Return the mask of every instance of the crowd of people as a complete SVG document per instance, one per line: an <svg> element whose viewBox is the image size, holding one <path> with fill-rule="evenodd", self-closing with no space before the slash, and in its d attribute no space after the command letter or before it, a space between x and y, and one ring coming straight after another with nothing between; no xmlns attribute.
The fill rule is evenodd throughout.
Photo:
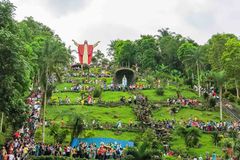
<svg viewBox="0 0 240 160"><path fill-rule="evenodd" d="M13 140L8 141L2 148L0 154L0 160L21 160L25 158L28 154L34 147L35 144L34 139L34 134L37 127L40 121L40 116L41 100L40 102L41 97L41 93L42 92L38 91L37 92L33 92L29 98L27 99L27 103L29 106L29 111L24 114L28 114L28 118L27 120L20 129L15 132L13 136Z"/></svg>
<svg viewBox="0 0 240 160"><path fill-rule="evenodd" d="M196 119L195 120L189 119L188 123L185 125L188 127L197 127L202 130L205 131L232 131L230 130L240 131L240 121L224 121L220 122L210 121L206 122L200 121Z"/></svg>
<svg viewBox="0 0 240 160"><path fill-rule="evenodd" d="M169 98L167 99L167 103L169 106L171 105L175 105L188 106L186 105L191 106L198 106L202 104L196 99L183 98L185 97L181 98Z"/></svg>

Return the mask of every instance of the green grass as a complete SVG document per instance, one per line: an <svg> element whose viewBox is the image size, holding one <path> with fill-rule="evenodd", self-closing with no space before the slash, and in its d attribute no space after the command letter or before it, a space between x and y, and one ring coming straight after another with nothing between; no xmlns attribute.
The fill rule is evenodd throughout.
<svg viewBox="0 0 240 160"><path fill-rule="evenodd" d="M174 97L176 98L177 97L176 90L173 88L165 88L164 91L164 95L162 96L157 95L156 93L156 89L147 90L143 90L139 91L144 95L147 96L150 101L165 101L169 98L174 98ZM182 96L188 98L198 98L197 94L191 91L187 90L182 90L181 93Z"/></svg>
<svg viewBox="0 0 240 160"><path fill-rule="evenodd" d="M180 110L179 112L175 114L175 119L178 121L185 121L189 119L190 118L194 119L195 118L199 119L197 120L207 121L211 121L209 120L215 121L219 121L219 112L215 111L203 111L192 109L185 107L181 109ZM160 120L169 119L174 119L174 117L170 115L170 107L163 107L157 110L153 111L153 115L154 119ZM229 118L225 115L224 116L225 118Z"/></svg>
<svg viewBox="0 0 240 160"><path fill-rule="evenodd" d="M57 92L59 93L54 93L52 97L53 98L58 98L59 97L63 99L61 100L65 100L66 96L68 96L73 104L73 102L76 102L76 100L78 97L81 98L81 94L77 92Z"/></svg>
<svg viewBox="0 0 240 160"><path fill-rule="evenodd" d="M63 91L66 86L68 91L69 90L70 90L73 85L72 83L60 83L56 85L56 89L60 90L58 91Z"/></svg>
<svg viewBox="0 0 240 160"><path fill-rule="evenodd" d="M84 133L89 132L90 132L92 136L90 137L101 138L112 138L120 140L129 140L133 141L138 135L138 133L134 132L124 132L121 134L115 134L115 132L108 130L84 130L80 136L78 137L84 138ZM54 140L53 136L50 136L50 132L49 128L46 128L45 131L45 142L48 144L54 144ZM35 138L36 142L41 142L42 140L42 128L38 128L38 129L35 134ZM66 138L63 144L66 145L70 144L71 138L71 133L69 133ZM70 130L69 132L71 132Z"/></svg>
<svg viewBox="0 0 240 160"><path fill-rule="evenodd" d="M47 119L49 119L57 121L61 121L62 119L66 122L68 121L71 116L75 114L82 115L83 115L84 119L88 121L97 120L102 123L106 123L106 122L115 124L119 120L124 123L128 123L130 119L135 120L136 118L133 112L131 107L126 106L114 107L112 108L108 107L90 106L70 105L63 105L59 106L47 106L46 111L46 115Z"/></svg>
<svg viewBox="0 0 240 160"><path fill-rule="evenodd" d="M117 91L106 91L102 92L102 101L119 101L122 96L125 96L125 98L130 98L128 97L132 96L129 92Z"/></svg>
<svg viewBox="0 0 240 160"><path fill-rule="evenodd" d="M102 138L112 138L120 140L133 140L131 141L135 140L135 139L138 134L139 133L133 132L122 132L122 134L116 134L112 131L108 130L86 130L86 132L90 132L94 135L91 137Z"/></svg>
<svg viewBox="0 0 240 160"><path fill-rule="evenodd" d="M186 151L192 155L194 155L201 156L199 155L205 156L206 152L208 152L210 156L214 151L218 156L221 155L222 155L222 151L220 147L217 147L213 144L211 134L201 134L200 142L201 146L200 148L187 148L186 146L183 138L179 136L175 135L174 136L171 142L171 147L173 150Z"/></svg>

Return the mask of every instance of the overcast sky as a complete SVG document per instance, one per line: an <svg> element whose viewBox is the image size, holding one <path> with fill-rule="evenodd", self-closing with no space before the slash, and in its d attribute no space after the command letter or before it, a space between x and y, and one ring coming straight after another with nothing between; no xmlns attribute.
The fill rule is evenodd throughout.
<svg viewBox="0 0 240 160"><path fill-rule="evenodd" d="M99 40L102 41L97 48L105 52L107 47L111 40L120 39L129 39L133 40L139 38L140 35L145 34L149 34L156 35L158 29L169 27L170 30L191 38L201 44L205 43L210 38L212 34L226 32L235 33L238 37L240 34L240 0L11 0L17 8L15 17L17 20L21 20L25 17L32 16L36 20L41 22L53 29L62 39L66 44L74 47L71 40L74 39L81 44L86 39L91 45Z"/></svg>

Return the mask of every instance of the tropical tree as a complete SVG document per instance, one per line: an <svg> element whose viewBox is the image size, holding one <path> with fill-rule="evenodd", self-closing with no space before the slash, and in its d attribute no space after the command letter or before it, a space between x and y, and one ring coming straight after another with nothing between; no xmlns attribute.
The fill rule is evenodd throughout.
<svg viewBox="0 0 240 160"><path fill-rule="evenodd" d="M115 63L116 63L120 66L129 67L135 64L136 58L135 60L136 48L135 43L129 40L115 40L114 42L113 40L109 46L109 49L108 49L111 56L113 56Z"/></svg>
<svg viewBox="0 0 240 160"><path fill-rule="evenodd" d="M161 154L159 146L160 146L160 144L157 138L157 136L154 130L150 129L147 129L141 136L137 137L135 141L136 143L136 147L130 147L125 151L128 158L130 154L132 159L137 160L153 159L153 157L158 157L159 160L161 158Z"/></svg>
<svg viewBox="0 0 240 160"><path fill-rule="evenodd" d="M142 35L141 38L135 41L136 45L136 54L137 64L144 69L150 68L152 69L156 69L156 68L161 62L161 55L159 47L157 46L157 42L155 38L153 36L149 35Z"/></svg>
<svg viewBox="0 0 240 160"><path fill-rule="evenodd" d="M201 66L203 66L204 57L202 53L198 47L191 43L187 42L186 42L180 46L178 50L178 56L181 61L182 59L182 61L185 66L185 67L188 71L193 69L196 68L197 78L198 85L198 89L199 97L201 96L201 92L200 87L201 89L200 80L200 70Z"/></svg>
<svg viewBox="0 0 240 160"><path fill-rule="evenodd" d="M240 66L239 64L240 60L240 40L239 40L235 38L231 38L233 39L229 39L225 45L225 51L224 51L222 56L221 59L223 62L223 66L227 73L230 77L234 78L235 82L235 86L237 95L237 98L239 98L239 88L238 86L239 80Z"/></svg>
<svg viewBox="0 0 240 160"><path fill-rule="evenodd" d="M222 97L224 95L222 95L224 83L225 83L227 78L226 76L226 72L223 70L224 71L214 72L212 70L211 75L213 80L217 82L216 83L219 88L219 98L220 114L220 120L224 119L223 118L222 113L223 102Z"/></svg>
<svg viewBox="0 0 240 160"><path fill-rule="evenodd" d="M211 37L208 41L207 45L208 57L209 62L213 71L219 71L223 70L222 60L221 58L225 50L225 45L229 39L236 38L238 38L235 35L231 34L227 34L223 33L225 34L216 34Z"/></svg>
<svg viewBox="0 0 240 160"><path fill-rule="evenodd" d="M102 64L102 62L105 56L100 50L97 50L97 51L93 53L92 62L95 64L99 64L97 65Z"/></svg>
<svg viewBox="0 0 240 160"><path fill-rule="evenodd" d="M61 129L59 124L54 124L49 127L50 132L49 133L51 137L52 135L54 139L54 143L56 142L62 144L66 138L67 135L69 131L66 129Z"/></svg>
<svg viewBox="0 0 240 160"><path fill-rule="evenodd" d="M43 117L43 137L43 141L44 143L45 133L45 109L47 101L47 93L49 90L49 86L54 83L54 80L52 80L52 76L55 75L55 76L59 81L60 79L59 73L63 70L63 67L67 66L71 58L71 57L64 45L61 42L57 37L49 37L49 39L46 39L39 53L39 57L38 62L39 69L40 85L42 90L43 96L44 94L43 101L42 115Z"/></svg>
<svg viewBox="0 0 240 160"><path fill-rule="evenodd" d="M183 71L183 65L181 61L179 59L177 55L177 51L180 46L185 42L189 40L185 38L181 35L170 31L169 30L167 27L166 29L162 29L158 30L159 34L160 35L156 35L157 39L157 44L160 49L161 57L161 62L165 65L169 67L171 69L175 69L181 71Z"/></svg>
<svg viewBox="0 0 240 160"><path fill-rule="evenodd" d="M201 136L200 130L198 128L192 127L189 128L179 127L176 132L182 137L183 137L185 142L186 146L191 147L193 147L197 145Z"/></svg>
<svg viewBox="0 0 240 160"><path fill-rule="evenodd" d="M81 133L83 132L84 126L84 119L83 121L84 116L82 115L75 115L73 114L70 118L69 122L68 123L68 124L71 128L72 132L71 130L71 142L74 138L78 138Z"/></svg>
<svg viewBox="0 0 240 160"><path fill-rule="evenodd" d="M4 0L0 2L0 74L0 102L1 106L0 108L0 112L2 116L2 123L3 121L3 114L14 128L14 129L20 127L24 121L27 117L26 113L28 109L24 102L25 96L29 93L30 79L29 68L29 64L23 56L26 51L18 37L17 32L16 22L13 18L14 13L15 9L14 5L8 1Z"/></svg>
<svg viewBox="0 0 240 160"><path fill-rule="evenodd" d="M240 159L240 140L239 139L235 141L234 144L234 153L237 159Z"/></svg>

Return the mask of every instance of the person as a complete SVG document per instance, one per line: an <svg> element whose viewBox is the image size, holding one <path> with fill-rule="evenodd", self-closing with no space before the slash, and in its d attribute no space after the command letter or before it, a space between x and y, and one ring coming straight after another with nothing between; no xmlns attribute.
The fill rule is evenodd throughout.
<svg viewBox="0 0 240 160"><path fill-rule="evenodd" d="M217 160L217 156L215 152L213 152L212 156L212 160Z"/></svg>
<svg viewBox="0 0 240 160"><path fill-rule="evenodd" d="M203 158L201 154L198 159L199 160L203 160Z"/></svg>
<svg viewBox="0 0 240 160"><path fill-rule="evenodd" d="M88 97L88 104L92 104L92 98L90 94Z"/></svg>
<svg viewBox="0 0 240 160"><path fill-rule="evenodd" d="M117 125L117 129L118 129L122 128L122 124L120 120L118 121L116 127Z"/></svg>
<svg viewBox="0 0 240 160"><path fill-rule="evenodd" d="M92 55L93 49L101 42L99 41L93 45L89 45L86 39L84 42L84 44L79 44L74 40L72 40L74 44L74 45L78 47L78 51L80 64L88 64L88 66L91 62L92 58Z"/></svg>

